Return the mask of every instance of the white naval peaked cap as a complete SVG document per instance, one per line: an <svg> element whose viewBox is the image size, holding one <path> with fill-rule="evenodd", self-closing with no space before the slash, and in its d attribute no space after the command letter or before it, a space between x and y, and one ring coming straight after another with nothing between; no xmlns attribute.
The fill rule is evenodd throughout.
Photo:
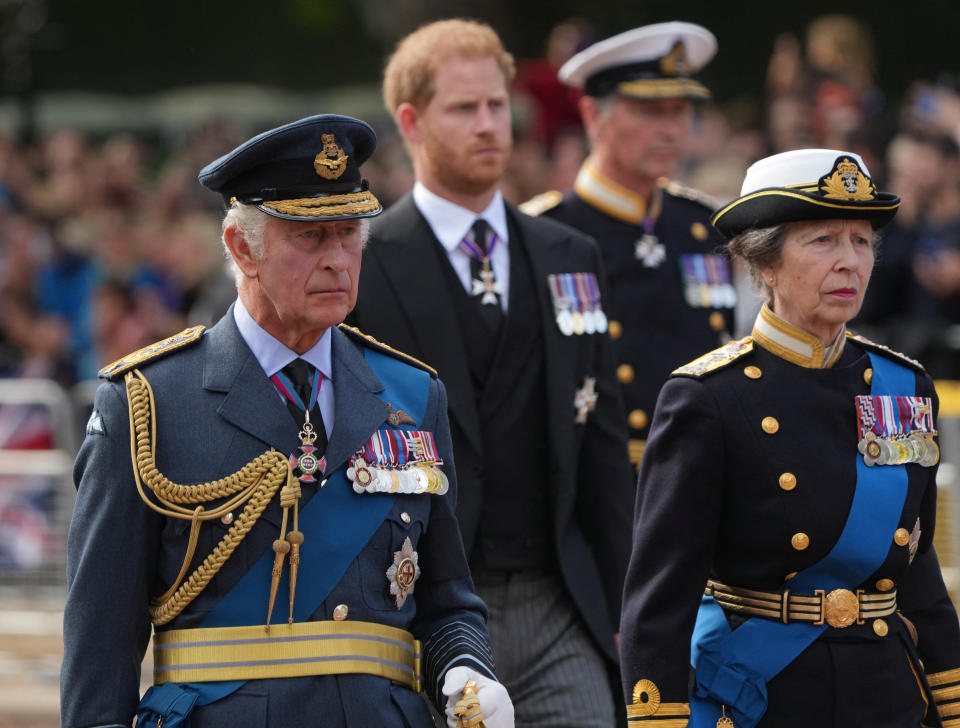
<svg viewBox="0 0 960 728"><path fill-rule="evenodd" d="M887 224L894 216L900 203L899 197L891 193L878 191L861 156L853 152L828 149L801 149L780 153L759 160L748 168L741 190L741 196L714 213L712 220L715 227L729 239L747 230L774 226L782 223L826 219L861 219L869 221L875 229Z"/></svg>
<svg viewBox="0 0 960 728"><path fill-rule="evenodd" d="M564 84L583 87L589 96L602 96L615 92L642 98L689 97L701 98L709 96L707 89L689 76L706 65L716 54L717 40L711 32L702 26L682 21L671 21L644 26L629 30L594 44L569 59L559 70L558 77Z"/></svg>
<svg viewBox="0 0 960 728"><path fill-rule="evenodd" d="M858 165L865 175L869 178L869 172L861 156L855 153L828 149L800 149L780 153L758 160L747 169L740 194L742 196L764 188L809 186L816 185L819 179L831 171L835 161L842 156L847 157Z"/></svg>

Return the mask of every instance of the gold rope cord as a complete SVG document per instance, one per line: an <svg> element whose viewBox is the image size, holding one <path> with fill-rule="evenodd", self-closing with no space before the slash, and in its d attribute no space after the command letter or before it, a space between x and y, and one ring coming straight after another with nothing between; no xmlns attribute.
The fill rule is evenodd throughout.
<svg viewBox="0 0 960 728"><path fill-rule="evenodd" d="M190 485L179 485L168 480L156 467L156 441L150 434L156 431L156 416L153 393L149 383L138 369L126 373L125 380L129 407L133 469L138 491L143 501L152 509L165 516L191 521L191 533L184 560L177 578L167 593L151 600L150 615L155 625L166 624L178 615L205 587L231 555L259 518L278 489L295 481L286 456L272 449L265 452L233 474L212 482ZM184 582L184 577L195 551L200 522L215 519L237 507L246 502L242 512L215 548ZM200 504L230 496L234 496L219 506L208 511L201 505L191 509L177 504ZM144 485L152 491L161 504L156 504L145 494Z"/></svg>
<svg viewBox="0 0 960 728"><path fill-rule="evenodd" d="M311 198L305 198L264 202L260 204L283 214L306 216L329 216L345 214L361 214L375 211L380 208L380 204L376 197L369 191L362 192Z"/></svg>

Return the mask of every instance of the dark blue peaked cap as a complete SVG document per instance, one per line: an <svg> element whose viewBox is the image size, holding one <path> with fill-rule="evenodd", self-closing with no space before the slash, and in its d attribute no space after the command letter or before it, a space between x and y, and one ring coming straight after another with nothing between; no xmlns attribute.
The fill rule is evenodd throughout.
<svg viewBox="0 0 960 728"><path fill-rule="evenodd" d="M255 205L268 214L282 219L328 221L376 216L383 209L360 174L360 165L371 156L376 146L376 136L372 128L364 122L350 117L329 114L308 117L259 134L205 167L199 174L199 182L212 191L220 193L228 207L238 203Z"/></svg>

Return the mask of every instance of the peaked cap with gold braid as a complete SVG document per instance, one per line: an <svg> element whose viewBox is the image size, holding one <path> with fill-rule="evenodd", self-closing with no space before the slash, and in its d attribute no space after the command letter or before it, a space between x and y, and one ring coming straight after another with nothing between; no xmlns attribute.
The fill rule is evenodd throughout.
<svg viewBox="0 0 960 728"><path fill-rule="evenodd" d="M364 122L350 117L329 114L308 117L262 133L206 166L199 174L199 180L205 187L221 194L228 207L238 203L254 205L267 214L283 219L305 221L329 221L376 216L383 208L360 175L360 165L371 156L376 146L376 137L372 128Z"/></svg>

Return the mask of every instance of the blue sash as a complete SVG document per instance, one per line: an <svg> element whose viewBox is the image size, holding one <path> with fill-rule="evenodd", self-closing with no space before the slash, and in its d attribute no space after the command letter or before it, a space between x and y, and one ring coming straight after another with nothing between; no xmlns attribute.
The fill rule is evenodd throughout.
<svg viewBox="0 0 960 728"><path fill-rule="evenodd" d="M329 475L325 486L318 490L299 514L299 530L307 536L301 547L301 566L293 615L296 622L306 621L340 580L352 561L365 546L393 507L395 496L386 494L356 494L346 478L344 465ZM167 683L149 688L138 705L138 726L152 727L159 716L164 716L164 728L189 728L189 715L193 708L214 702L238 690L246 681L225 681L187 684ZM274 560L273 550L269 548L231 590L208 614L198 627L227 627L263 624ZM379 352L367 349L364 358L386 389L380 398L406 411L418 422L423 422L429 391L430 374ZM277 592L278 596L288 594L289 568L284 570Z"/></svg>
<svg viewBox="0 0 960 728"><path fill-rule="evenodd" d="M710 597L703 597L691 643L691 661L696 671L696 684L690 702L690 728L714 728L722 714L720 704L724 705L738 728L753 728L763 715L767 706L766 684L824 632L827 626L804 623L785 624L761 618L750 618L734 631L730 629L722 608ZM847 521L838 540L824 559L799 573L789 582L791 592L812 594L815 590L854 589L881 566L889 552L891 535L897 528L907 493L908 478L905 465L868 468L854 447L856 461L857 483ZM869 354L873 370L871 394L906 394L915 392L915 377L912 371L880 356Z"/></svg>

